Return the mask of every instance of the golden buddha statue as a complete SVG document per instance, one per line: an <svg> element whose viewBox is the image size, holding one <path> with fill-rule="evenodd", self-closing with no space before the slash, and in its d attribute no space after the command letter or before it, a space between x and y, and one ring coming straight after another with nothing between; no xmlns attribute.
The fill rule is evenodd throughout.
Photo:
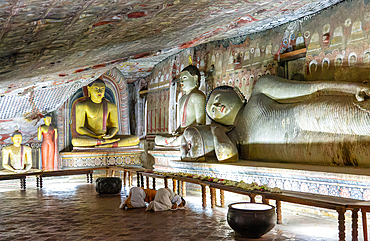
<svg viewBox="0 0 370 241"><path fill-rule="evenodd" d="M3 147L2 151L2 155L3 167L7 170L18 173L21 173L26 172L30 170L32 166L32 150L29 146L21 145L22 141L22 134L17 131L12 135L11 139L13 143L12 145L7 146Z"/></svg>
<svg viewBox="0 0 370 241"><path fill-rule="evenodd" d="M75 107L75 124L76 132L80 135L72 137L72 145L75 147L102 147L106 148L115 147L133 146L139 144L140 141L138 137L133 135L117 135L119 128L117 106L104 98L105 90L105 84L103 80L98 79L87 86L89 99L87 98L77 103Z"/></svg>
<svg viewBox="0 0 370 241"><path fill-rule="evenodd" d="M206 125L206 117L204 108L206 99L205 94L199 90L200 74L199 70L194 65L189 65L181 71L180 78L180 83L181 87L185 94L180 98L179 103L179 112L181 120L180 125L177 129L173 134L175 136L169 138L161 136L157 136L155 139L155 144L159 146L176 147L180 146L181 142L181 135L186 127L190 126L201 125Z"/></svg>

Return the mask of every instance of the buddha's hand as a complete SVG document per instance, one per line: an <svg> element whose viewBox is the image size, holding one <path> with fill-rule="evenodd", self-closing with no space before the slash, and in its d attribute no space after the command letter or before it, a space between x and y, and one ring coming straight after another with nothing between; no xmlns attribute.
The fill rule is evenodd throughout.
<svg viewBox="0 0 370 241"><path fill-rule="evenodd" d="M109 134L107 134L109 135L105 134L101 137L104 139L110 139L114 136Z"/></svg>
<svg viewBox="0 0 370 241"><path fill-rule="evenodd" d="M361 102L370 97L370 87L365 86L363 87L359 87L356 91L356 95L355 95L357 100Z"/></svg>
<svg viewBox="0 0 370 241"><path fill-rule="evenodd" d="M106 144L107 142L112 143L120 140L120 138L112 138L115 136L110 134L108 135L104 135L103 138L105 140Z"/></svg>
<svg viewBox="0 0 370 241"><path fill-rule="evenodd" d="M97 135L91 136L98 139L104 139L104 136L106 136L106 134L100 134L102 135Z"/></svg>
<svg viewBox="0 0 370 241"><path fill-rule="evenodd" d="M174 136L178 136L182 135L183 131L183 127L182 129L180 125L173 133L172 131L172 135Z"/></svg>

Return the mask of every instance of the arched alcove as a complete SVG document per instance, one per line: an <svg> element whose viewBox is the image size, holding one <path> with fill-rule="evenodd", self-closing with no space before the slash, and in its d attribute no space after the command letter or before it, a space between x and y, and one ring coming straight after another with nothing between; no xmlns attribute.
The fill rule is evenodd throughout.
<svg viewBox="0 0 370 241"><path fill-rule="evenodd" d="M129 121L127 83L121 72L117 69L113 68L98 78L100 78L105 82L106 86L105 94L105 98L109 101L116 104L118 109L118 119L120 126L119 134L130 134ZM85 86L76 91L64 105L57 111L58 117L58 129L60 134L59 146L59 150L67 150L67 151L71 149L72 132L73 120L73 106L87 96L87 87Z"/></svg>

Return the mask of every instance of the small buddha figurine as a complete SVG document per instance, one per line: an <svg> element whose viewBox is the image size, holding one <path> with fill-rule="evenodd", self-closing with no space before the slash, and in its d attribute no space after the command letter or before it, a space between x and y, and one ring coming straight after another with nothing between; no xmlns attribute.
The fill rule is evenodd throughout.
<svg viewBox="0 0 370 241"><path fill-rule="evenodd" d="M32 166L32 149L29 147L21 144L22 142L22 135L20 132L16 131L17 132L14 132L11 138L11 139L13 143L14 144L3 147L2 152L2 156L3 168L6 168L5 169L13 172L20 173L26 172L30 170Z"/></svg>
<svg viewBox="0 0 370 241"><path fill-rule="evenodd" d="M41 140L41 136L43 138L41 147L42 159L42 169L48 171L50 171L54 169L55 152L55 147L57 136L57 129L52 126L51 123L51 119L52 121L51 115L48 114L43 118L45 123L46 124L39 126L38 131L38 140Z"/></svg>
<svg viewBox="0 0 370 241"><path fill-rule="evenodd" d="M73 137L72 140L72 145L75 147L102 147L107 148L116 147L133 146L139 144L140 141L138 137L133 135L117 135L119 128L117 106L104 98L105 90L105 84L103 80L98 79L87 86L88 94L89 98L83 100L76 104L75 109L75 114L76 132L81 136Z"/></svg>
<svg viewBox="0 0 370 241"><path fill-rule="evenodd" d="M161 146L176 147L180 146L181 142L181 135L186 127L190 126L199 125L205 125L206 121L205 110L204 111L206 98L204 93L198 89L200 80L200 73L197 67L190 65L181 71L180 78L181 89L186 93L180 98L179 103L179 111L181 120L180 125L174 133L174 137L167 138L162 136L157 136L155 139L155 144Z"/></svg>

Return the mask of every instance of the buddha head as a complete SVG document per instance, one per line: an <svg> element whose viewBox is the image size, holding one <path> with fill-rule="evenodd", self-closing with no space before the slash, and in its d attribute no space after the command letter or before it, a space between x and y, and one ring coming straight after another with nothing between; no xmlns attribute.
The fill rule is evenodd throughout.
<svg viewBox="0 0 370 241"><path fill-rule="evenodd" d="M236 117L241 107L244 105L245 99L238 89L228 86L219 86L212 91L208 98L206 105L206 111L208 116L213 120L221 124L228 125L233 125Z"/></svg>
<svg viewBox="0 0 370 241"><path fill-rule="evenodd" d="M52 118L50 114L46 114L43 119L44 119L45 125L49 126L51 123Z"/></svg>
<svg viewBox="0 0 370 241"><path fill-rule="evenodd" d="M93 102L96 103L101 103L105 93L105 84L103 80L99 79L96 80L88 85L87 87L88 93L88 95Z"/></svg>
<svg viewBox="0 0 370 241"><path fill-rule="evenodd" d="M14 144L14 146L19 147L21 145L22 141L22 136L21 132L17 131L15 131L12 135L11 139Z"/></svg>
<svg viewBox="0 0 370 241"><path fill-rule="evenodd" d="M193 89L198 87L199 85L200 77L200 73L197 67L193 66L194 65L189 65L181 71L180 78L180 83L183 91L187 94L189 94Z"/></svg>

